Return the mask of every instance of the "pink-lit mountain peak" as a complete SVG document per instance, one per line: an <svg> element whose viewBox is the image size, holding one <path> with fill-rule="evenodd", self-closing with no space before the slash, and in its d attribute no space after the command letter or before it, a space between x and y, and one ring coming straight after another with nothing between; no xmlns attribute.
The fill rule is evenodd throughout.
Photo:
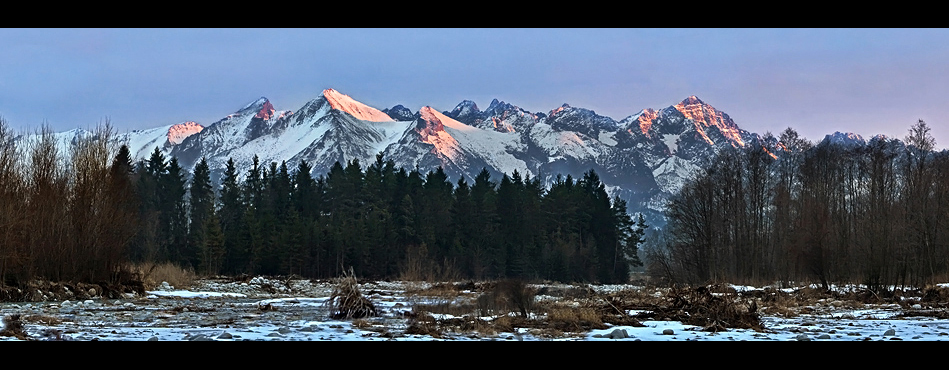
<svg viewBox="0 0 949 370"><path fill-rule="evenodd" d="M202 131L204 127L198 123L190 121L173 125L169 128L166 135L169 142L173 145L179 144L186 138Z"/></svg>
<svg viewBox="0 0 949 370"><path fill-rule="evenodd" d="M641 132L649 138L649 130L653 122L658 116L658 112L651 108L647 108L641 112L637 119Z"/></svg>
<svg viewBox="0 0 949 370"><path fill-rule="evenodd" d="M451 119L436 110L426 105L419 110L419 114L421 121L417 127L420 134L424 137L438 135L438 131L444 131L444 126L443 122Z"/></svg>
<svg viewBox="0 0 949 370"><path fill-rule="evenodd" d="M360 120L376 122L384 122L395 121L391 117L379 110L368 106L351 98L350 96L340 93L333 89L325 89L322 94L333 109L345 112Z"/></svg>
<svg viewBox="0 0 949 370"><path fill-rule="evenodd" d="M741 137L737 126L728 115L705 103L693 94L673 107L687 118L693 121L697 130L709 144L713 144L712 140L708 137L705 131L706 127L714 126L718 128L727 139L735 145L740 146L745 145Z"/></svg>
<svg viewBox="0 0 949 370"><path fill-rule="evenodd" d="M264 99L264 102L261 109L257 113L254 117L266 120L271 118L275 112L275 109L269 100Z"/></svg>

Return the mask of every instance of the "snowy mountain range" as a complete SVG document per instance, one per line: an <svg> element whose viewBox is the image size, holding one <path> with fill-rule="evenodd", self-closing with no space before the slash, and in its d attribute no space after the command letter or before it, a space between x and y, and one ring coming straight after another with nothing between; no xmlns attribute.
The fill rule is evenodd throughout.
<svg viewBox="0 0 949 370"><path fill-rule="evenodd" d="M528 111L495 98L484 111L471 101L463 101L450 111L442 111L426 106L415 112L401 105L381 110L366 105L333 89L328 89L295 111L277 111L269 100L261 98L209 125L188 122L120 134L136 159L147 159L157 146L166 156L176 156L183 168L191 170L202 157L207 158L216 182L231 158L243 175L247 173L255 154L263 166L284 161L293 169L302 159L311 163L314 177L325 174L336 161L344 163L356 158L364 166L374 161L377 153L408 169L418 167L423 173L441 166L453 182L462 175L470 182L485 167L495 181L515 171L550 184L560 175L578 178L591 169L595 170L610 193L628 200L629 212L644 212L650 220L658 220L666 199L680 188L686 179L723 147L741 147L757 140L773 148L776 143L764 143L761 136L739 128L729 116L693 96L661 110L646 109L618 121L586 109L565 104L546 113ZM80 130L60 133L63 143L87 132Z"/></svg>

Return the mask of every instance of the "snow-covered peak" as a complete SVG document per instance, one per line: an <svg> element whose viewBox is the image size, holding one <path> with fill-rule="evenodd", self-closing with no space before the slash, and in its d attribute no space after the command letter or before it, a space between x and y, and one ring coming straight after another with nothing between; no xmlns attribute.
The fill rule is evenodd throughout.
<svg viewBox="0 0 949 370"><path fill-rule="evenodd" d="M400 104L388 109L384 109L383 112L389 116L397 121L410 121L414 120L414 113L409 109Z"/></svg>
<svg viewBox="0 0 949 370"><path fill-rule="evenodd" d="M477 114L481 112L477 105L474 101L468 100L462 100L450 113L454 116L468 116L473 114Z"/></svg>
<svg viewBox="0 0 949 370"><path fill-rule="evenodd" d="M246 105L237 112L240 112L251 109L260 109L255 107L262 107L266 104L269 104L269 100L265 97L261 97L256 100Z"/></svg>
<svg viewBox="0 0 949 370"><path fill-rule="evenodd" d="M847 132L849 133L844 133L837 131L835 133L826 135L822 142L826 142L832 144L847 146L864 145L866 144L866 142L861 135L855 133Z"/></svg>
<svg viewBox="0 0 949 370"><path fill-rule="evenodd" d="M384 122L395 121L391 117L379 110L368 106L353 99L350 96L340 93L333 89L327 89L323 91L322 95L330 105L334 109L345 112L360 120L376 122Z"/></svg>
<svg viewBox="0 0 949 370"><path fill-rule="evenodd" d="M169 143L173 145L179 144L186 138L194 134L201 132L204 128L203 126L195 122L190 121L173 125L169 128L166 135Z"/></svg>
<svg viewBox="0 0 949 370"><path fill-rule="evenodd" d="M572 108L566 103L565 102L562 106L552 110L548 113L549 118L550 117L554 116L567 109L568 109Z"/></svg>

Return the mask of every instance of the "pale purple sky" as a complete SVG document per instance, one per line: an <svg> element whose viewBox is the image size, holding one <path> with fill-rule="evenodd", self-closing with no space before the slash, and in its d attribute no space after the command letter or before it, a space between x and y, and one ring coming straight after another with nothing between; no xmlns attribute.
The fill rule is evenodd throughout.
<svg viewBox="0 0 949 370"><path fill-rule="evenodd" d="M295 110L330 87L381 110L401 103L414 111L427 105L444 112L467 98L485 109L494 97L533 112L547 112L565 103L620 120L645 108L662 109L693 95L730 115L740 127L753 132L777 134L789 125L813 141L835 131L855 132L867 138L878 133L901 138L918 118L927 121L940 148L949 147L949 29L542 29L0 29L0 115L16 130L34 130L47 122L55 131L92 127L108 118L120 132L194 120L206 126L262 96L269 98L277 110Z"/></svg>

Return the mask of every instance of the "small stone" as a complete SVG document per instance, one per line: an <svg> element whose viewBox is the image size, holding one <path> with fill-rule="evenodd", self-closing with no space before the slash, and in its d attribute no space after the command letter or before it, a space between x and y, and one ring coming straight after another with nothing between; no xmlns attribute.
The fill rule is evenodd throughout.
<svg viewBox="0 0 949 370"><path fill-rule="evenodd" d="M884 334L884 336L895 336L896 334L895 329L888 329Z"/></svg>
<svg viewBox="0 0 949 370"><path fill-rule="evenodd" d="M821 334L821 335L816 338L818 339L831 339L831 336L828 334Z"/></svg>
<svg viewBox="0 0 949 370"><path fill-rule="evenodd" d="M153 336L151 337L146 341L159 341L159 338L157 336Z"/></svg>
<svg viewBox="0 0 949 370"><path fill-rule="evenodd" d="M795 339L799 341L811 341L811 339L805 334L798 334Z"/></svg>
<svg viewBox="0 0 949 370"><path fill-rule="evenodd" d="M225 331L216 338L221 339L232 339L233 337L233 335Z"/></svg>
<svg viewBox="0 0 949 370"><path fill-rule="evenodd" d="M664 329L662 333L664 335L673 335L674 333L675 332L671 329Z"/></svg>
<svg viewBox="0 0 949 370"><path fill-rule="evenodd" d="M628 332L624 329L614 329L609 335L610 338L615 339L624 339L629 337Z"/></svg>

